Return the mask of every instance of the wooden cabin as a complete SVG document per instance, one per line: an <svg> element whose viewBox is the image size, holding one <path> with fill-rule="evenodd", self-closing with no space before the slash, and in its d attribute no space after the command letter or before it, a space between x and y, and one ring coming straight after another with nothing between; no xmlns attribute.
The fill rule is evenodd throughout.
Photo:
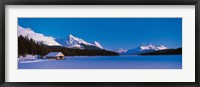
<svg viewBox="0 0 200 87"><path fill-rule="evenodd" d="M46 58L52 59L63 60L64 58L64 54L60 52L49 52L46 56Z"/></svg>

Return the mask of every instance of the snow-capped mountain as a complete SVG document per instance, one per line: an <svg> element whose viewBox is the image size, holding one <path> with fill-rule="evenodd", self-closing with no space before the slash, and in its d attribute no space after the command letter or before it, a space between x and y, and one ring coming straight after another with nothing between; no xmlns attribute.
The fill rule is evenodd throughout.
<svg viewBox="0 0 200 87"><path fill-rule="evenodd" d="M127 52L127 50L125 50L121 48L115 51L116 52L120 54L123 54Z"/></svg>
<svg viewBox="0 0 200 87"><path fill-rule="evenodd" d="M161 50L170 49L162 45L158 46L157 45L157 50Z"/></svg>
<svg viewBox="0 0 200 87"><path fill-rule="evenodd" d="M131 49L126 52L126 54L138 55L139 54L144 53L151 52L155 51L168 49L168 48L162 45L157 46L150 44L147 45L143 44L142 45L134 49Z"/></svg>
<svg viewBox="0 0 200 87"><path fill-rule="evenodd" d="M99 42L95 41L94 42L93 44L98 47L102 49L104 49Z"/></svg>
<svg viewBox="0 0 200 87"><path fill-rule="evenodd" d="M156 46L151 44L151 43L148 45L143 44L140 46L141 50L139 51L150 50L157 50L155 51L160 50L168 49L168 48L162 45Z"/></svg>
<svg viewBox="0 0 200 87"><path fill-rule="evenodd" d="M67 42L66 47L71 48L85 49L95 48L99 49L103 49L103 48L100 44L100 43L96 41L95 40L93 44L90 43L85 41L82 39L76 37L70 34L68 37L68 41L67 39L66 44Z"/></svg>
<svg viewBox="0 0 200 87"><path fill-rule="evenodd" d="M42 43L46 45L53 46L62 46L54 40L56 39L50 36L46 36L42 34L34 32L34 31L29 28L24 28L18 25L18 36L22 35L23 36L25 37L26 35L28 38L32 38L34 41Z"/></svg>

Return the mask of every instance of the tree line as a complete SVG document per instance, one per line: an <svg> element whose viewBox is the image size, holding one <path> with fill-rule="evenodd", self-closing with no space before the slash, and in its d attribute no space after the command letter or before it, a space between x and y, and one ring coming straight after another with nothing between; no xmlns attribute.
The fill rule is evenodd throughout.
<svg viewBox="0 0 200 87"><path fill-rule="evenodd" d="M50 52L61 52L66 56L110 56L117 55L115 56L119 55L118 53L111 51L109 51L101 49L76 49L68 48L61 46L48 46L40 42L37 42L32 39L33 38L28 38L26 35L25 37L21 35L19 36L18 37L18 56L23 56L24 58L27 54L36 55L44 56L46 55Z"/></svg>
<svg viewBox="0 0 200 87"><path fill-rule="evenodd" d="M178 55L182 54L182 47L180 48L174 49L170 49L162 50L151 52L139 54L140 55Z"/></svg>

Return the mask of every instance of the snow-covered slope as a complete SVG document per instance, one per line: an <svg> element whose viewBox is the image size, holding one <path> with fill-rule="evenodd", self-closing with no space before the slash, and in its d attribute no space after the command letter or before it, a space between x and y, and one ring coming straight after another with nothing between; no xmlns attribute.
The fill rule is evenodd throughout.
<svg viewBox="0 0 200 87"><path fill-rule="evenodd" d="M82 39L75 37L74 36L70 34L68 37L68 38L67 42L66 40L67 44L66 46L70 48L78 47L79 49L81 46L81 44L89 45L93 45L87 42Z"/></svg>
<svg viewBox="0 0 200 87"><path fill-rule="evenodd" d="M103 48L99 42L95 41L94 42L94 46L96 46L102 49L103 49Z"/></svg>
<svg viewBox="0 0 200 87"><path fill-rule="evenodd" d="M115 51L116 52L120 54L123 54L127 52L127 50L125 50L121 48Z"/></svg>
<svg viewBox="0 0 200 87"><path fill-rule="evenodd" d="M157 46L150 44L147 45L143 44L142 45L134 49L131 49L126 52L126 54L130 54L135 55L143 53L151 52L155 51L168 49L168 48L162 45Z"/></svg>
<svg viewBox="0 0 200 87"><path fill-rule="evenodd" d="M162 45L158 46L157 45L157 50L163 50L168 49L168 48Z"/></svg>
<svg viewBox="0 0 200 87"><path fill-rule="evenodd" d="M140 46L141 50L141 51L146 50L161 50L168 49L168 48L162 45L156 46L151 44L147 45L143 44Z"/></svg>
<svg viewBox="0 0 200 87"><path fill-rule="evenodd" d="M37 33L32 30L29 28L24 28L18 25L18 36L22 35L23 36L25 37L26 35L28 38L32 38L34 41L42 43L50 46L55 46L53 45L58 46L62 46L54 40L56 39L50 36L44 36L43 34Z"/></svg>
<svg viewBox="0 0 200 87"><path fill-rule="evenodd" d="M67 43L66 47L71 48L85 49L84 45L85 46L90 47L90 46L94 48L95 47L102 49L104 48L100 45L100 43L96 41L94 41L94 44L92 44L83 40L83 39L78 38L70 34L68 37L68 40L66 41Z"/></svg>

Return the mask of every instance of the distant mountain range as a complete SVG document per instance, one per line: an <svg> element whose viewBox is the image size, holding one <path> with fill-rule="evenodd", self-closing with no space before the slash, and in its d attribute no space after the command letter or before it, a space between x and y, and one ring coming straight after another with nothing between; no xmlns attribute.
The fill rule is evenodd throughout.
<svg viewBox="0 0 200 87"><path fill-rule="evenodd" d="M144 53L138 54L141 55L171 55L182 54L182 48L179 48L175 49L168 49L156 51L152 52Z"/></svg>
<svg viewBox="0 0 200 87"><path fill-rule="evenodd" d="M120 54L124 54L128 51L126 50L125 50L121 48L117 50L114 51Z"/></svg>
<svg viewBox="0 0 200 87"><path fill-rule="evenodd" d="M64 46L68 48L81 49L104 49L99 42L95 41L92 43L87 42L82 39L76 37L70 34L67 39L56 39L50 36L46 36L40 33L37 33L32 30L29 28L24 28L20 26L18 26L18 36L22 35L22 36L26 37L25 36L29 38L31 38L35 41L39 43L42 43L49 46Z"/></svg>
<svg viewBox="0 0 200 87"><path fill-rule="evenodd" d="M125 53L122 54L131 55L136 55L144 53L152 52L161 50L170 49L168 48L163 45L161 45L157 46L150 43L150 44L145 45L147 44L142 44L142 45L137 47L133 49L130 49Z"/></svg>
<svg viewBox="0 0 200 87"><path fill-rule="evenodd" d="M39 43L42 43L49 46L62 46L67 48L78 49L82 49L103 50L112 51L103 47L102 46L99 42L95 41L92 43L87 42L84 40L74 36L70 34L67 38L63 39L56 39L50 36L46 36L40 33L37 33L32 30L29 28L24 28L20 26L18 26L18 36L22 35L22 36L26 37L31 38L35 41ZM151 55L156 54L163 53L163 51L164 49L164 52L173 51L173 48L172 50L167 47L163 45L144 44L141 45L135 48L127 50L121 49L116 50L113 52L116 52L122 55L138 55L143 54L141 55L153 54Z"/></svg>

